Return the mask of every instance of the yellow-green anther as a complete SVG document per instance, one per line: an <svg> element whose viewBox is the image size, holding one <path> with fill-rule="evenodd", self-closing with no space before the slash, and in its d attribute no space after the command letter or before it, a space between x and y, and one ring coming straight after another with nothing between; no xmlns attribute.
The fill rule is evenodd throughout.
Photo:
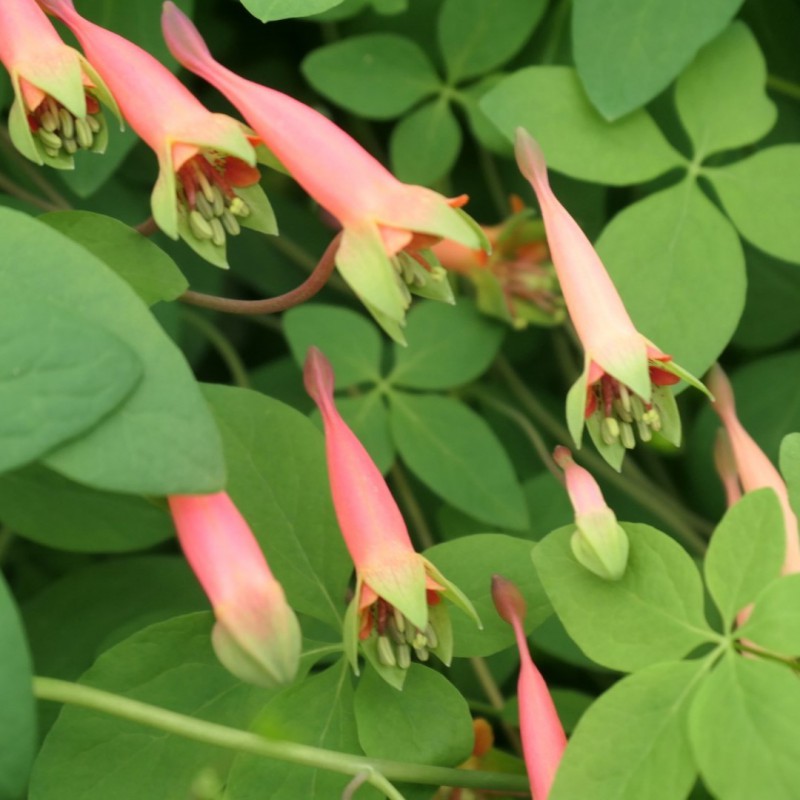
<svg viewBox="0 0 800 800"><path fill-rule="evenodd" d="M631 406L633 417L637 420L641 420L645 412L644 404L640 398L636 395L631 395Z"/></svg>
<svg viewBox="0 0 800 800"><path fill-rule="evenodd" d="M661 421L659 412L654 408L649 408L643 416L643 421L654 430L657 431L661 429Z"/></svg>
<svg viewBox="0 0 800 800"><path fill-rule="evenodd" d="M601 424L601 434L604 442L608 444L612 444L616 441L620 434L620 425L614 417L605 417Z"/></svg>
<svg viewBox="0 0 800 800"><path fill-rule="evenodd" d="M427 644L427 638L425 634L421 631L417 629L415 632L415 636L411 646L416 649L425 647Z"/></svg>
<svg viewBox="0 0 800 800"><path fill-rule="evenodd" d="M397 665L394 649L391 642L387 636L379 636L377 642L377 649L378 659L381 664L392 667Z"/></svg>
<svg viewBox="0 0 800 800"><path fill-rule="evenodd" d="M77 152L78 148L77 142L73 139L64 139L63 144L64 149L69 155L73 155Z"/></svg>
<svg viewBox="0 0 800 800"><path fill-rule="evenodd" d="M221 248L225 243L225 231L219 219L215 217L208 221L212 231L212 235L211 239L213 244Z"/></svg>
<svg viewBox="0 0 800 800"><path fill-rule="evenodd" d="M41 128L49 132L54 132L58 127L59 120L57 116L55 116L48 110L43 113L40 117Z"/></svg>
<svg viewBox="0 0 800 800"><path fill-rule="evenodd" d="M408 645L404 644L401 644L396 647L395 651L397 663L398 666L403 669L409 669L411 662L411 651Z"/></svg>
<svg viewBox="0 0 800 800"><path fill-rule="evenodd" d="M406 643L413 646L413 644L416 638L417 632L416 628L412 624L407 623L404 633Z"/></svg>
<svg viewBox="0 0 800 800"><path fill-rule="evenodd" d="M71 139L74 135L74 123L72 115L66 108L61 108L59 112L59 118L62 136L66 139Z"/></svg>
<svg viewBox="0 0 800 800"><path fill-rule="evenodd" d="M62 139L56 134L41 128L38 133L43 145L48 148L58 151L62 145Z"/></svg>
<svg viewBox="0 0 800 800"><path fill-rule="evenodd" d="M229 234L233 236L238 235L241 230L240 224L236 218L228 209L224 209L221 219L224 227Z"/></svg>
<svg viewBox="0 0 800 800"><path fill-rule="evenodd" d="M244 218L246 218L250 215L251 211L246 202L241 198L237 196L230 202L230 211L237 216Z"/></svg>
<svg viewBox="0 0 800 800"><path fill-rule="evenodd" d="M95 116L90 115L86 117L86 121L89 127L93 133L99 132L101 128L101 123L99 119Z"/></svg>
<svg viewBox="0 0 800 800"><path fill-rule="evenodd" d="M213 188L204 174L198 171L197 176L197 180L202 193L209 204L213 204L214 196Z"/></svg>
<svg viewBox="0 0 800 800"><path fill-rule="evenodd" d="M192 233L198 240L210 240L213 236L213 231L209 222L196 210L192 210L189 215L189 226Z"/></svg>
<svg viewBox="0 0 800 800"><path fill-rule="evenodd" d="M649 442L652 438L652 433L650 428L645 421L636 421L637 428L640 439L644 442Z"/></svg>
<svg viewBox="0 0 800 800"><path fill-rule="evenodd" d="M404 615L395 607L393 607L393 620L395 625L397 629L400 633L404 633L406 629L406 620Z"/></svg>
<svg viewBox="0 0 800 800"><path fill-rule="evenodd" d="M213 186L213 198L212 205L215 216L222 217L223 213L225 210L225 198L218 186Z"/></svg>
<svg viewBox="0 0 800 800"><path fill-rule="evenodd" d="M436 649L438 646L438 637L435 630L431 624L429 623L426 628L425 633L428 648L432 650Z"/></svg>
<svg viewBox="0 0 800 800"><path fill-rule="evenodd" d="M59 154L59 150L48 147L44 147L45 152L49 157L54 158L58 156Z"/></svg>
<svg viewBox="0 0 800 800"><path fill-rule="evenodd" d="M633 429L630 423L623 422L619 425L620 437L621 442L626 449L633 449L635 446L635 439Z"/></svg>
<svg viewBox="0 0 800 800"><path fill-rule="evenodd" d="M625 384L619 383L619 398L622 405L626 412L629 414L631 413L631 398L630 393Z"/></svg>
<svg viewBox="0 0 800 800"><path fill-rule="evenodd" d="M390 638L397 644L405 644L405 637L403 633L399 631L393 619L389 621L387 628Z"/></svg>
<svg viewBox="0 0 800 800"><path fill-rule="evenodd" d="M75 118L75 137L77 140L79 146L84 149L90 149L93 142L93 134L86 120L82 118Z"/></svg>
<svg viewBox="0 0 800 800"><path fill-rule="evenodd" d="M423 646L424 647L415 647L414 650L416 656L418 660L424 662L428 661L429 657L429 653L427 648Z"/></svg>
<svg viewBox="0 0 800 800"><path fill-rule="evenodd" d="M614 408L621 419L626 422L633 422L633 417L627 408L626 409L620 399L616 399L614 402Z"/></svg>
<svg viewBox="0 0 800 800"><path fill-rule="evenodd" d="M195 198L195 204L197 209L206 220L212 220L215 216L212 205L206 199L203 194L197 194Z"/></svg>

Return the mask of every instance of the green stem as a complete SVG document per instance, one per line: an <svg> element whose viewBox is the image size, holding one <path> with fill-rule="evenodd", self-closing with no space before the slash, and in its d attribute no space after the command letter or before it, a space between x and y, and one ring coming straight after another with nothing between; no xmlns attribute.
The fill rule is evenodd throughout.
<svg viewBox="0 0 800 800"><path fill-rule="evenodd" d="M759 647L748 645L741 641L734 641L733 646L739 652L751 654L763 659L772 661L788 667L795 671L800 672L800 662L796 659L769 652Z"/></svg>
<svg viewBox="0 0 800 800"><path fill-rule="evenodd" d="M480 166L491 198L501 220L508 216L509 212L508 198L504 190L497 166L491 154L483 147L476 143L478 151Z"/></svg>
<svg viewBox="0 0 800 800"><path fill-rule="evenodd" d="M62 680L36 676L33 680L34 695L41 700L77 705L200 742L246 753L353 776L368 773L368 782L386 793L388 780L439 786L444 785L480 789L517 792L529 788L524 776L421 765L366 757L284 741L274 741L253 733L198 719L95 688ZM402 796L393 789L392 800L402 800Z"/></svg>
<svg viewBox="0 0 800 800"><path fill-rule="evenodd" d="M471 656L470 661L473 671L496 714L507 738L517 753L521 753L521 742L517 731L507 722L499 716L505 705L505 699L496 682L484 658Z"/></svg>
<svg viewBox="0 0 800 800"><path fill-rule="evenodd" d="M705 538L696 531L711 532L712 526L681 505L676 498L665 493L632 464L626 464L626 473L622 474L613 469L599 456L590 451L583 450L576 454L576 459L581 461L663 520L698 554L704 553L707 546ZM565 425L559 422L540 402L527 387L506 359L499 358L495 367L512 392L536 421L555 438L566 445L572 440Z"/></svg>
<svg viewBox="0 0 800 800"><path fill-rule="evenodd" d="M8 194L32 205L46 212L61 210L60 207L30 192L17 184L12 180L6 176L0 175L0 190L4 191Z"/></svg>
<svg viewBox="0 0 800 800"><path fill-rule="evenodd" d="M436 540L422 510L414 494L404 469L396 460L389 473L401 504L403 506L422 549L426 549L436 544Z"/></svg>
<svg viewBox="0 0 800 800"><path fill-rule="evenodd" d="M213 324L198 313L184 307L183 316L185 320L203 334L216 351L230 372L234 385L243 388L251 388L251 383L245 366L234 346Z"/></svg>
<svg viewBox="0 0 800 800"><path fill-rule="evenodd" d="M792 81L770 74L767 78L767 87L788 97L800 101L800 85Z"/></svg>

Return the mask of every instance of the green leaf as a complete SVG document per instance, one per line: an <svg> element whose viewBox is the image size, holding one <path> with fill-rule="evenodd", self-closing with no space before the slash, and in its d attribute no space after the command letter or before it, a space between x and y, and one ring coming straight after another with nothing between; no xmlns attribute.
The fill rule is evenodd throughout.
<svg viewBox="0 0 800 800"><path fill-rule="evenodd" d="M110 327L80 313L60 306L49 298L70 291L70 277L57 273L51 279L48 295L40 297L8 281L3 290L3 313L0 317L0 402L0 471L13 469L41 457L59 445L87 431L106 417L128 397L142 378L143 366L133 349Z"/></svg>
<svg viewBox="0 0 800 800"><path fill-rule="evenodd" d="M765 149L748 158L724 167L703 170L703 174L710 179L726 211L744 238L763 251L777 258L800 264L800 229L796 226L793 211L800 203L800 145L788 144Z"/></svg>
<svg viewBox="0 0 800 800"><path fill-rule="evenodd" d="M151 306L158 302L176 300L188 287L188 283L173 260L163 251L148 239L117 220L100 214L81 211L64 211L44 214L40 219L83 247L99 259L126 281L146 304Z"/></svg>
<svg viewBox="0 0 800 800"><path fill-rule="evenodd" d="M394 33L375 33L352 37L314 50L303 60L301 68L305 77L317 91L339 105L360 116L372 119L392 119L403 114L429 95L438 92L441 82L428 56L414 41Z"/></svg>
<svg viewBox="0 0 800 800"><path fill-rule="evenodd" d="M581 797L609 800L684 800L694 782L696 771L685 729L691 700L709 666L703 661L658 663L617 683L593 704L580 720L561 761L549 800L566 800Z"/></svg>
<svg viewBox="0 0 800 800"><path fill-rule="evenodd" d="M283 691L268 703L253 725L256 732L270 739L283 740L344 752L360 753L353 709L353 693L352 680L347 663L343 660L320 674L313 675L301 683ZM227 789L231 796L244 799L268 797L272 800L298 800L305 797L314 800L340 797L352 777L289 763L243 754L236 757L230 776ZM368 789L363 790L365 798L375 800L377 795Z"/></svg>
<svg viewBox="0 0 800 800"><path fill-rule="evenodd" d="M471 756L474 740L472 720L466 700L447 678L435 671L419 664L411 664L401 692L393 688L373 669L368 669L358 684L355 695L354 711L358 730L358 739L366 755L371 757L442 766L457 766Z"/></svg>
<svg viewBox="0 0 800 800"><path fill-rule="evenodd" d="M513 157L513 147L511 143L490 120L480 105L483 97L503 80L503 74L495 73L477 81L462 89L454 96L454 101L460 105L467 117L469 125L473 135L481 145L493 152L508 157Z"/></svg>
<svg viewBox="0 0 800 800"><path fill-rule="evenodd" d="M310 16L327 10L339 5L344 0L241 0L246 9L262 22L269 22L278 20Z"/></svg>
<svg viewBox="0 0 800 800"><path fill-rule="evenodd" d="M482 75L502 65L519 52L538 24L547 5L546 0L505 0L501 3L487 3L482 0L445 0L440 12L438 23L438 38L446 66L449 83L453 85L467 79Z"/></svg>
<svg viewBox="0 0 800 800"><path fill-rule="evenodd" d="M460 152L462 141L461 129L446 97L443 95L423 105L404 118L395 127L390 138L390 157L393 169L400 180L414 184L431 185L447 174L453 166Z"/></svg>
<svg viewBox="0 0 800 800"><path fill-rule="evenodd" d="M177 71L178 64L167 48L160 27L161 0L137 0L136 4L121 3L114 0L86 0L80 4L80 12L88 19L137 44L172 71ZM87 197L94 194L116 171L139 140L130 127L121 133L119 122L106 108L104 112L109 128L109 143L106 152L101 155L79 151L75 156L75 171L60 171L59 176L70 189L80 197ZM195 4L194 0L176 0L176 5L191 17Z"/></svg>
<svg viewBox="0 0 800 800"><path fill-rule="evenodd" d="M572 25L574 58L583 83L593 103L607 119L617 119L644 105L665 89L692 59L699 48L722 31L741 4L743 0L708 0L698 3L693 0L616 0L612 7L602 0L575 0Z"/></svg>
<svg viewBox="0 0 800 800"><path fill-rule="evenodd" d="M604 230L597 244L597 249L639 330L684 368L697 375L704 373L720 354L734 333L744 305L746 286L745 266L741 245L732 227L692 181L687 181L649 196L618 214Z"/></svg>
<svg viewBox="0 0 800 800"><path fill-rule="evenodd" d="M737 633L737 637L744 638L765 648L785 655L796 656L800 651L800 574L791 574L778 579L769 585L756 599L756 603L747 621Z"/></svg>
<svg viewBox="0 0 800 800"><path fill-rule="evenodd" d="M72 481L40 465L31 466L0 476L0 516L16 533L40 544L63 550L100 553L123 552L147 548L172 537L175 532L164 502L136 495L99 491Z"/></svg>
<svg viewBox="0 0 800 800"><path fill-rule="evenodd" d="M628 566L622 579L614 582L602 579L587 570L578 563L571 551L570 539L574 529L570 526L553 532L533 549L533 559L542 583L556 612L570 635L587 656L605 666L624 671L635 671L656 662L681 658L702 643L717 638L704 618L702 582L693 561L683 548L671 538L647 525L622 523L630 542Z"/></svg>
<svg viewBox="0 0 800 800"><path fill-rule="evenodd" d="M530 524L530 535L532 539L539 540L551 531L574 521L574 511L568 495L563 486L559 483L551 472L546 470L523 482L523 488L529 512Z"/></svg>
<svg viewBox="0 0 800 800"><path fill-rule="evenodd" d="M800 433L790 433L783 438L780 445L780 469L786 483L791 506L795 514L800 517Z"/></svg>
<svg viewBox="0 0 800 800"><path fill-rule="evenodd" d="M492 363L502 343L505 331L504 327L479 313L471 301L463 298L456 307L427 301L416 305L408 315L406 331L407 347L394 346L395 364L388 380L395 385L421 389L446 389L468 383L479 377Z"/></svg>
<svg viewBox="0 0 800 800"><path fill-rule="evenodd" d="M727 512L714 532L705 558L704 571L708 589L721 613L725 624L731 626L738 612L753 601L760 591L779 575L784 561L786 546L783 515L775 492L769 488L748 493Z"/></svg>
<svg viewBox="0 0 800 800"><path fill-rule="evenodd" d="M452 505L481 521L517 530L527 526L527 511L521 489L508 457L491 429L475 412L456 400L439 396L420 396L394 391L390 396L390 425L398 451L413 473L428 487Z"/></svg>
<svg viewBox="0 0 800 800"><path fill-rule="evenodd" d="M552 609L539 580L530 562L531 542L502 534L478 533L459 539L439 544L425 551L425 556L470 599L484 627L480 631L468 616L451 608L450 617L453 625L454 653L456 657L488 656L512 646L515 640L512 628L498 616L491 595L491 579L493 574L499 574L515 583L522 593L527 605L525 630L529 633L551 614Z"/></svg>
<svg viewBox="0 0 800 800"><path fill-rule="evenodd" d="M253 391L221 386L210 385L203 387L222 434L229 471L228 491L254 532L277 579L283 584L289 603L298 611L330 623L338 628L344 611L346 585L352 570L352 564L338 529L330 497L322 435L305 416L286 405Z"/></svg>
<svg viewBox="0 0 800 800"><path fill-rule="evenodd" d="M336 405L342 417L358 438L383 474L387 472L394 463L396 455L394 445L390 435L388 410L380 392L374 390L366 394L355 396L344 396L336 398ZM310 417L322 431L322 420L319 412L316 408Z"/></svg>
<svg viewBox="0 0 800 800"><path fill-rule="evenodd" d="M177 615L208 609L208 604L195 577L183 558L172 556L144 556L95 564L73 572L52 583L23 605L21 609L37 671L46 676L75 681L101 653L141 628ZM53 704L42 704L39 709L41 730L47 730L55 720L60 709ZM103 598L113 598L113 602L104 602Z"/></svg>
<svg viewBox="0 0 800 800"><path fill-rule="evenodd" d="M47 298L49 307L77 315L117 336L135 353L144 368L144 377L115 414L102 421L83 437L52 452L46 459L47 465L71 479L100 489L146 494L192 493L218 491L224 482L224 468L219 437L209 411L184 358L130 287L89 252L48 226L10 209L0 209L0 248L16 255L0 264L0 291L5 298L17 291L38 298ZM55 275L59 280L59 293L53 293Z"/></svg>
<svg viewBox="0 0 800 800"><path fill-rule="evenodd" d="M492 121L512 142L518 125L526 128L540 143L552 169L583 180L611 185L623 185L647 181L685 163L683 157L669 144L646 111L638 111L612 123L605 121L590 103L573 68L558 66L542 66L522 69L507 77L485 96L480 106Z"/></svg>
<svg viewBox="0 0 800 800"><path fill-rule="evenodd" d="M322 350L334 368L337 388L344 388L364 382L376 383L381 379L380 367L382 351L381 337L373 323L361 314L345 308L320 304L306 304L290 310L283 316L283 330L293 356L298 365L303 368L308 348L313 345Z"/></svg>
<svg viewBox="0 0 800 800"><path fill-rule="evenodd" d="M195 742L109 714L66 705L45 741L34 766L29 795L30 800L140 800L144 797L192 797L193 786L212 775L222 783L233 758L231 751ZM80 683L223 725L246 728L271 693L241 683L219 664L211 646L212 614L205 612L170 619L141 630L104 653L82 678Z"/></svg>
<svg viewBox="0 0 800 800"><path fill-rule="evenodd" d="M706 157L716 152L749 144L763 137L773 126L777 117L776 107L766 94L766 63L757 41L747 26L740 22L735 22L716 39L700 51L692 64L676 82L675 101L682 122L694 146L694 159L698 164Z"/></svg>
<svg viewBox="0 0 800 800"><path fill-rule="evenodd" d="M757 797L772 800L795 800L800 779L800 739L796 734L796 722L800 715L800 688L796 675L788 668L762 660L745 659L731 651L704 683L694 700L689 719L689 733L695 758L704 782L715 796L731 800L750 800Z"/></svg>
<svg viewBox="0 0 800 800"><path fill-rule="evenodd" d="M3 655L0 661L0 800L16 800L23 794L36 750L36 726L35 703L31 687L32 668L25 635L16 606L2 576L0 576L0 651Z"/></svg>

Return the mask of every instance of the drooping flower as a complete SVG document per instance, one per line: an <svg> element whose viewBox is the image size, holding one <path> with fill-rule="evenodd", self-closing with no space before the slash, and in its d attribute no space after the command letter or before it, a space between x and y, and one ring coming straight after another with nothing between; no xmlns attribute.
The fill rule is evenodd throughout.
<svg viewBox="0 0 800 800"><path fill-rule="evenodd" d="M518 681L518 698L522 746L533 800L545 800L548 796L567 742L565 733L546 683L533 661L527 643L523 624L526 611L525 601L515 584L500 576L495 574L492 579L492 595L495 606L502 619L513 627L520 657L520 671Z"/></svg>
<svg viewBox="0 0 800 800"><path fill-rule="evenodd" d="M470 601L425 558L414 550L403 518L382 475L361 443L338 413L333 396L334 374L331 366L320 350L311 347L305 361L304 378L307 391L320 409L325 430L326 453L332 498L340 528L356 570L355 593L346 613L344 634L345 650L354 669L358 673L357 649L359 641L368 660L388 682L401 689L412 655L425 662L431 652L448 665L452 656L452 628L443 598L451 601L480 623Z"/></svg>
<svg viewBox="0 0 800 800"><path fill-rule="evenodd" d="M92 66L82 55L62 41L52 24L35 0L4 0L0 5L0 59L9 73L15 96L9 116L9 134L14 145L25 157L38 164L44 164L61 169L73 169L74 154L79 150L103 153L108 139L108 128L100 107L100 101L119 116L116 104L103 81Z"/></svg>
<svg viewBox="0 0 800 800"><path fill-rule="evenodd" d="M282 587L272 575L262 551L243 517L225 492L206 495L177 495L167 498L182 549L211 603L216 619L212 640L216 654L225 667L243 681L267 687L290 682L296 676L301 648L301 635L297 618L287 603Z"/></svg>
<svg viewBox="0 0 800 800"><path fill-rule="evenodd" d="M715 397L713 407L723 423L734 459L742 489L747 492L762 488L770 488L775 491L783 512L786 537L786 552L783 570L784 574L800 572L800 540L798 536L798 520L791 507L786 486L777 469L742 425L737 415L733 390L729 380L720 366L716 364L710 371L706 379L709 388Z"/></svg>
<svg viewBox="0 0 800 800"><path fill-rule="evenodd" d="M81 17L70 0L40 0L43 7L60 18L75 34L88 58L113 92L125 119L159 159L159 175L151 197L152 215L159 228L173 239L181 238L201 256L217 266L227 267L225 248L227 235L237 235L242 225L270 235L276 232L274 215L265 195L258 183L260 175L256 167L255 137L239 122L225 115L209 112L172 73L152 56L128 40Z"/></svg>
<svg viewBox="0 0 800 800"><path fill-rule="evenodd" d="M452 299L444 273L426 250L437 238L449 238L475 249L485 244L479 227L457 208L466 198L449 200L429 189L402 183L333 122L315 110L289 96L242 78L214 60L196 27L172 2L164 3L163 34L172 53L182 65L211 83L231 101L292 176L344 228L336 259L337 267L352 289L390 335L402 342L402 327L411 292L440 299Z"/></svg>
<svg viewBox="0 0 800 800"><path fill-rule="evenodd" d="M524 207L517 197L512 197L512 216L495 226L483 226L483 231L491 248L490 254L481 249L472 249L451 240L442 240L431 248L445 269L464 275L475 287L477 308L484 313L499 319L520 330L531 324L542 326L556 326L565 320L566 313L553 266L550 260L542 222L534 217L531 210Z"/></svg>
<svg viewBox="0 0 800 800"><path fill-rule="evenodd" d="M619 580L624 574L627 565L629 550L628 536L619 524L613 511L609 508L595 479L587 470L575 463L569 450L561 445L554 452L554 460L564 471L567 491L575 513L576 530L571 539L571 549L577 560L591 572L607 580Z"/></svg>
<svg viewBox="0 0 800 800"><path fill-rule="evenodd" d="M615 468L620 469L626 449L634 448L637 434L641 441L649 441L655 431L677 446L681 439L681 423L674 397L668 387L682 379L704 392L704 385L674 362L672 358L638 332L606 270L588 239L550 189L544 156L537 142L523 128L517 130L516 155L521 172L531 183L541 208L551 254L568 312L585 352L584 370L567 396L567 422L577 447L581 445L584 423L602 456Z"/></svg>

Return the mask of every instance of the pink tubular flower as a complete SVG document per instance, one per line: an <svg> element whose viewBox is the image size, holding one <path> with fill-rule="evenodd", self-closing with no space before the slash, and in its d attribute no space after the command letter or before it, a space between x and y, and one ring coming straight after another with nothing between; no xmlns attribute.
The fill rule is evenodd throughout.
<svg viewBox="0 0 800 800"><path fill-rule="evenodd" d="M168 500L182 550L211 603L217 620L211 638L217 656L227 669L243 681L268 687L289 682L296 676L301 646L301 635L298 621L286 601L282 587L272 575L262 552L249 527L227 494L221 491L215 494L170 496Z"/></svg>
<svg viewBox="0 0 800 800"><path fill-rule="evenodd" d="M798 537L798 521L790 505L786 486L778 471L758 445L743 427L736 414L735 400L731 384L720 365L714 365L706 379L709 388L716 398L713 407L723 423L729 442L741 486L746 493L761 488L772 488L778 497L784 516L787 547L783 570L784 574L800 572L800 541Z"/></svg>
<svg viewBox="0 0 800 800"><path fill-rule="evenodd" d="M387 681L401 689L413 653L423 662L431 651L447 665L452 658L452 632L447 610L441 602L442 596L453 602L480 623L469 600L426 559L415 552L402 516L380 472L361 443L339 415L333 398L334 376L330 363L319 350L312 346L307 355L304 372L305 387L320 409L324 425L329 478L334 506L340 528L356 569L355 595L345 618L345 648L354 670L358 673L357 648L360 639L367 658Z"/></svg>
<svg viewBox="0 0 800 800"><path fill-rule="evenodd" d="M523 626L526 609L525 600L515 585L501 576L495 574L492 579L492 595L495 606L502 619L513 627L520 656L520 672L518 680L518 698L522 744L533 800L545 800L548 796L567 742L564 731L545 681L531 658Z"/></svg>
<svg viewBox="0 0 800 800"><path fill-rule="evenodd" d="M681 438L680 418L674 398L668 387L682 379L704 392L705 387L636 330L606 270L588 239L550 189L544 156L537 142L524 129L518 128L516 144L517 161L524 176L530 181L541 207L551 254L568 311L585 351L585 368L567 396L567 422L576 444L580 448L584 423L602 456L615 468L620 468L626 450L635 447L635 430L642 441L649 441L655 431L677 446Z"/></svg>
<svg viewBox="0 0 800 800"><path fill-rule="evenodd" d="M233 103L267 146L303 188L343 226L343 236L335 261L342 275L389 335L401 341L405 311L410 301L409 291L438 299L452 299L443 271L420 250L442 236L476 249L484 244L480 229L464 214L452 207L462 200L449 201L431 189L403 184L335 124L315 110L289 96L244 79L215 61L195 26L172 2L165 2L162 21L164 36L172 53L182 65L211 83Z"/></svg>
<svg viewBox="0 0 800 800"><path fill-rule="evenodd" d="M82 55L62 42L51 22L34 0L1 0L0 5L0 60L9 72L15 96L9 119L9 134L14 145L25 157L38 164L44 164L61 169L72 169L74 165L73 155L80 149L103 153L109 136L99 100L119 116L116 103L98 74Z"/></svg>
<svg viewBox="0 0 800 800"><path fill-rule="evenodd" d="M592 475L587 470L575 463L569 450L560 445L554 452L554 460L564 471L567 491L575 512L576 530L571 539L571 548L577 560L591 572L607 580L619 580L624 574L628 559L629 541L625 532L618 523L614 512L607 506L599 486Z"/></svg>
<svg viewBox="0 0 800 800"><path fill-rule="evenodd" d="M477 306L483 313L502 320L519 331L531 324L550 327L562 323L566 315L563 302L549 254L541 220L534 219L531 210L525 208L519 198L512 197L513 215L498 225L482 228L491 249L491 255L484 250L471 249L450 240L442 240L431 249L445 269L464 275L475 286Z"/></svg>
<svg viewBox="0 0 800 800"><path fill-rule="evenodd" d="M42 6L60 18L75 34L87 56L112 90L126 120L137 134L154 150L159 162L159 176L151 197L152 216L161 230L174 239L181 238L201 256L217 266L227 267L225 250L226 234L235 235L240 231L240 224L271 235L276 232L274 214L259 183L259 171L255 168L256 152L250 140L251 134L242 124L227 116L210 112L186 89L170 71L149 54L128 40L81 17L70 0L40 0Z"/></svg>

